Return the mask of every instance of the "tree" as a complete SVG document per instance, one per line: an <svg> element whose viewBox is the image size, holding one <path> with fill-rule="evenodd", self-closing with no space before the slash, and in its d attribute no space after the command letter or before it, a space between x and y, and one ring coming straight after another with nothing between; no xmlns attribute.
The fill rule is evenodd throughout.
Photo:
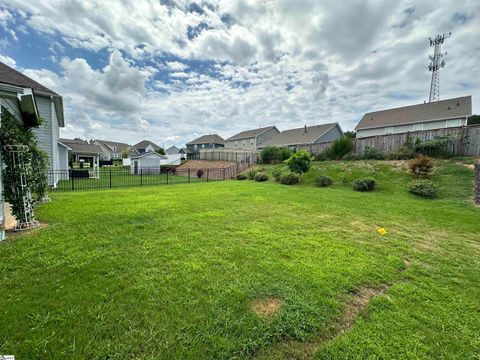
<svg viewBox="0 0 480 360"><path fill-rule="evenodd" d="M160 147L155 151L159 154L162 155L166 155L166 154L165 150L161 147Z"/></svg>
<svg viewBox="0 0 480 360"><path fill-rule="evenodd" d="M344 131L344 136L347 138L352 138L352 139L356 138L356 132L354 131L346 131L345 133Z"/></svg>
<svg viewBox="0 0 480 360"><path fill-rule="evenodd" d="M300 175L309 171L310 170L312 158L308 152L302 150L295 153L291 155L291 157L285 161L290 170L291 171Z"/></svg>
<svg viewBox="0 0 480 360"><path fill-rule="evenodd" d="M129 157L129 151L127 147L126 146L122 152L122 158L125 159Z"/></svg>
<svg viewBox="0 0 480 360"><path fill-rule="evenodd" d="M467 125L480 124L480 115L474 114L476 115L472 115L468 117L468 120Z"/></svg>

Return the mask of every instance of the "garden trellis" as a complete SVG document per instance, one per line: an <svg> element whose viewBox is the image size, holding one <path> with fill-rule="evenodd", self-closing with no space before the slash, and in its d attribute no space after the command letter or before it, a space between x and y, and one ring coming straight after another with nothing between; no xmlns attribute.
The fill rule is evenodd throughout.
<svg viewBox="0 0 480 360"><path fill-rule="evenodd" d="M11 183L12 196L20 200L17 204L17 209L19 216L17 219L17 223L14 229L16 231L24 230L36 227L40 224L35 220L34 206L34 202L32 198L31 187L33 185L28 182L29 177L28 175L31 171L31 156L28 145L5 145L4 147L5 151L10 158L10 163L13 168L16 176L18 177L15 181Z"/></svg>

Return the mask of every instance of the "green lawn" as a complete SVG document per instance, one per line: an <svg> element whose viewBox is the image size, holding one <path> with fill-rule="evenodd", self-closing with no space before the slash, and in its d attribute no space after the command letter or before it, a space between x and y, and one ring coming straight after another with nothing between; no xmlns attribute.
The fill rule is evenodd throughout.
<svg viewBox="0 0 480 360"><path fill-rule="evenodd" d="M438 358L477 359L480 348L480 211L471 201L473 170L453 161L442 161L432 178L442 185L441 198L434 200L420 199L406 192L409 176L399 163L375 162L333 162L317 163L312 173L306 175L299 186L286 186L272 182L232 181L129 188L95 191L55 193L51 195L53 202L38 207L38 216L49 226L26 234L13 236L0 245L0 354L15 354L18 359L121 359L290 358L427 359ZM343 320L365 289L381 289L384 293L371 299L348 326L341 326ZM372 174L379 182L378 190L372 193L358 193L350 189L351 179ZM256 316L251 303L274 298L280 309L268 316ZM311 185L315 174L334 175L336 182L332 188L318 188ZM383 225L389 234L383 237L375 231Z"/></svg>

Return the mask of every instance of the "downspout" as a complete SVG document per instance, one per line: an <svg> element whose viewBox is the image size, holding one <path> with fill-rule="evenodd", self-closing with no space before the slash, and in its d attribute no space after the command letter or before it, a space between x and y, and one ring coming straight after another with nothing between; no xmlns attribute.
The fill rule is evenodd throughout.
<svg viewBox="0 0 480 360"><path fill-rule="evenodd" d="M59 155L57 154L59 153L55 151L58 146L56 137L54 120L54 116L55 108L53 96L51 94L50 98L51 104L51 114L50 118L51 122L51 126L52 144L51 142L52 149L51 168L53 175L53 187L56 188L57 184L57 176L54 170L56 170L55 167L55 154ZM58 122L58 119L55 120ZM56 119L56 114L55 117Z"/></svg>
<svg viewBox="0 0 480 360"><path fill-rule="evenodd" d="M2 175L1 173L3 169L3 165L2 154L0 150L0 181L1 184L0 189L0 207L1 211L0 224L3 229L5 225L4 203L3 198L3 184ZM0 241L5 239L5 232L4 229L0 230ZM1 121L2 107L1 100L0 103L0 131L2 127Z"/></svg>

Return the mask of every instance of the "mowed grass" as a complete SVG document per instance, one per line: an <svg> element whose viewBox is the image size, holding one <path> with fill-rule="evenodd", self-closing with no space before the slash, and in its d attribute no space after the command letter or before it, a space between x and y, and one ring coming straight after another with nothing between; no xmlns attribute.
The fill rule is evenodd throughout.
<svg viewBox="0 0 480 360"><path fill-rule="evenodd" d="M435 200L422 199L407 193L406 187L411 178L399 162L334 162L316 163L313 172L304 176L300 186L284 186L273 182L233 181L52 194L53 202L38 207L38 216L49 226L0 242L0 354L15 354L17 358L84 359L271 358L345 358L426 359L439 358L476 359L480 351L480 209L473 206L471 199L473 171L454 161L441 161L433 178L442 186L441 197ZM337 334L337 325L358 290L367 287L384 287L384 294L373 298L360 311L351 327ZM355 193L350 186L351 179L367 175L377 177L379 189L372 193ZM255 315L251 304L263 299L276 299L279 310L268 317ZM328 174L336 178L333 188L319 188L311 186L317 174ZM388 235L382 236L375 232L380 225L388 229Z"/></svg>

